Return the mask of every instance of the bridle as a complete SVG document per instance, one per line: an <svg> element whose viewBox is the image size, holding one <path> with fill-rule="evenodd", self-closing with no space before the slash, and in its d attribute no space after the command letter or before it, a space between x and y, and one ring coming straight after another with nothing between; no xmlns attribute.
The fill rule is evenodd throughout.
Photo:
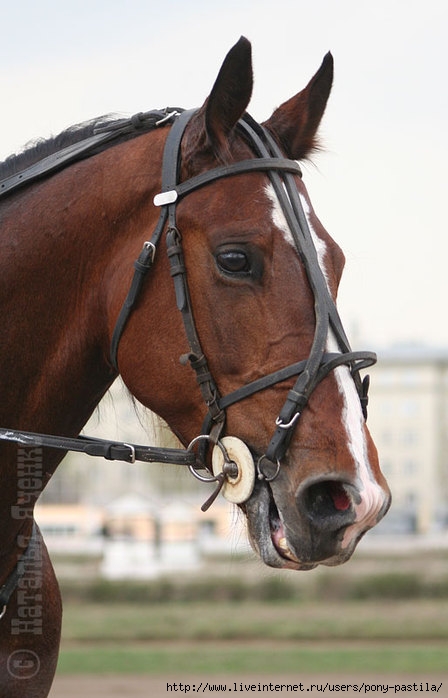
<svg viewBox="0 0 448 698"><path fill-rule="evenodd" d="M43 447L76 451L113 460L171 463L188 466L192 474L201 481L217 483L217 487L201 508L205 512L225 485L233 482L242 466L229 455L226 439L233 437L222 437L227 408L265 389L294 377L295 381L276 420L273 435L264 454L258 455L257 472L259 480L272 481L278 476L286 452L303 410L316 386L334 369L343 365L348 366L359 396L365 420L367 415L369 376L361 382L359 371L375 363L376 355L372 352L351 350L320 265L294 178L301 175L299 164L284 157L268 131L246 114L239 122L237 128L254 153L253 158L218 167L180 183L182 137L189 122L197 110L183 111L167 109L138 114L105 129L98 129L93 136L43 159L25 170L0 181L0 197L90 155L119 138L133 137L136 132L154 129L167 123L172 124L165 145L162 169L162 190L153 203L161 209L159 219L151 239L145 243L137 260L130 288L118 317L111 341L111 363L118 373L118 346L127 322L137 302L145 279L153 264L160 240L165 229L170 271L174 283L177 306L181 313L190 351L181 357L182 364L190 363L208 411L200 433L185 449L151 447L81 436L74 438L0 428L0 441L15 442L24 447ZM183 251L181 234L177 226L176 209L178 201L200 188L225 177L236 176L251 172L265 172L275 192L291 232L296 249L303 263L314 298L316 328L309 357L240 387L229 395L221 396L202 349L193 315ZM4 616L8 602L23 574L36 542L36 528L34 524L28 547L0 590L0 619ZM211 469L207 462L207 447L209 443L222 453L224 464L220 473L205 477L198 471ZM231 500L242 503L250 497L255 484L249 480L249 487L245 487L243 497ZM330 354L326 349L330 331L339 350ZM199 444L199 454L193 450Z"/></svg>
<svg viewBox="0 0 448 698"><path fill-rule="evenodd" d="M182 136L196 110L181 112L172 126L165 145L162 169L162 192L154 197L154 204L162 209L152 239L146 243L137 262L133 284L119 316L112 338L111 355L113 365L118 372L118 349L120 338L137 299L144 277L151 266L163 231L167 228L166 237L167 251L176 294L177 307L181 313L190 352L180 358L182 363L190 362L208 410L200 438L217 444L224 428L226 408L258 392L294 376L298 376L275 422L276 427L266 452L258 458L257 468L258 478L270 481L277 477L285 454L301 414L316 386L334 369L344 364L349 367L359 395L364 415L367 419L368 377L361 382L358 371L376 362L376 355L372 352L351 350L334 302L319 264L317 254L293 176L301 175L301 170L297 162L284 158L270 133L246 114L238 123L239 131L254 153L253 158L218 167L184 181L180 182ZM222 178L260 171L265 172L270 180L289 226L296 249L304 265L315 302L316 329L309 357L305 360L276 371L241 387L223 398L211 373L198 336L191 303L182 244L182 237L177 225L176 214L177 202L192 192ZM337 343L339 353L326 353L326 347L330 330ZM273 473L266 473L266 467L275 469ZM189 469L196 475L194 466Z"/></svg>
<svg viewBox="0 0 448 698"><path fill-rule="evenodd" d="M301 414L316 386L335 368L346 364L349 368L358 393L365 419L367 415L369 376L361 382L359 371L375 363L376 353L365 351L352 351L321 268L294 178L302 173L297 162L285 158L269 132L246 114L237 124L238 131L251 148L255 157L226 165L220 166L181 182L181 143L186 127L197 110L168 110L135 115L104 131L100 129L90 138L55 155L0 183L0 195L48 174L78 159L91 155L103 144L140 129L149 130L168 123L172 124L165 144L162 168L162 190L154 199L154 204L161 208L159 218L150 240L145 242L142 250L134 265L134 275L127 295L118 317L111 341L111 362L117 373L119 343L148 273L152 268L161 238L165 230L168 257L176 295L177 306L181 314L190 351L179 359L183 364L190 363L208 411L200 433L185 450L142 446L87 437L70 438L0 428L0 440L17 442L23 446L41 446L82 452L114 460L172 463L187 465L194 476L203 481L216 481L219 486L203 506L204 511L212 503L228 478L234 476L238 466L228 458L222 440L227 408L278 383L297 377L276 420L273 435L264 454L257 454L257 475L260 480L271 481L276 478ZM240 387L232 393L222 396L211 373L198 336L190 296L181 235L177 225L176 214L178 202L196 190L218 180L253 172L264 172L270 180L291 232L297 252L303 263L314 298L316 328L309 357ZM210 470L205 453L210 442L224 452L225 467L219 475L203 476L197 471ZM326 352L330 332L338 346L338 352ZM199 454L193 451L199 444Z"/></svg>

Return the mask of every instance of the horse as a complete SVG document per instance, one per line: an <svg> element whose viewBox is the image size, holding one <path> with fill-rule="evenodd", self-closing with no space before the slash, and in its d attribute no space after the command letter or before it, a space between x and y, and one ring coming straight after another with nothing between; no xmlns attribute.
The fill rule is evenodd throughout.
<svg viewBox="0 0 448 698"><path fill-rule="evenodd" d="M391 494L380 469L377 451L366 425L368 377L361 380L359 371L375 362L374 352L352 352L336 309L337 291L344 265L344 255L317 218L303 182L299 163L318 147L317 133L333 83L333 59L330 52L305 88L276 109L262 125L247 113L253 82L250 42L243 36L227 54L210 93L200 109L160 109L126 118L109 117L79 125L7 159L0 167L0 305L3 322L0 353L1 366L0 441L2 475L0 577L0 682L4 698L47 697L57 665L62 610L58 585L44 541L33 517L33 506L69 447L110 458L184 463L197 478L217 483L211 501L220 491L239 506L247 520L248 534L255 551L268 566L305 571L319 564L338 565L349 559L361 537L385 515ZM78 437L90 415L119 374L132 395L168 423L184 448L171 451Z"/></svg>

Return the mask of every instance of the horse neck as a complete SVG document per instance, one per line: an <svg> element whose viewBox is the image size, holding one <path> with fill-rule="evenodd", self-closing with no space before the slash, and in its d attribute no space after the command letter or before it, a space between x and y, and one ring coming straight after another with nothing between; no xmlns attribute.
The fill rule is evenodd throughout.
<svg viewBox="0 0 448 698"><path fill-rule="evenodd" d="M155 171L160 170L157 143L161 139L150 134L113 148L95 157L76 165L6 201L1 211L2 229L0 243L3 273L0 283L0 315L10 319L2 336L0 381L1 391L0 424L8 427L72 435L78 433L115 377L109 363L109 329L107 325L106 282L109 270L117 268L117 257L129 272L147 231L136 230L136 222L151 199L149 190L154 187ZM145 162L144 177L138 175ZM147 150L156 151L150 159Z"/></svg>

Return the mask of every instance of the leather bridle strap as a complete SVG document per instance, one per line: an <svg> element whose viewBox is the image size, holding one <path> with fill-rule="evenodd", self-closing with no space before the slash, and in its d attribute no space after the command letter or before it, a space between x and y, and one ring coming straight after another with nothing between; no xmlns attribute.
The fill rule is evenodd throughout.
<svg viewBox="0 0 448 698"><path fill-rule="evenodd" d="M164 448L143 446L134 444L107 440L84 436L69 437L21 431L12 429L0 428L0 441L17 443L22 447L42 447L82 453L91 456L103 457L107 460L117 460L132 463L137 461L191 466L195 464L195 455L190 451L174 448Z"/></svg>
<svg viewBox="0 0 448 698"><path fill-rule="evenodd" d="M281 175L276 170L271 170L268 175L286 219L298 253L304 265L314 298L316 324L314 337L309 356L293 387L288 393L287 398L276 422L277 427L265 455L266 459L277 464L283 457L287 449L299 417L317 384L328 374L331 369L341 365L351 365L353 355L334 302L330 294L327 282L320 266L316 250L294 177L286 172ZM275 156L281 158L282 154L269 132L252 119L248 114L238 125L259 157ZM324 357L331 331L341 352L327 372ZM358 373L359 368L352 369L352 376L355 382L365 417L366 411L368 382L362 385ZM357 359L367 359L369 365L375 362L376 357L364 352L357 352Z"/></svg>
<svg viewBox="0 0 448 698"><path fill-rule="evenodd" d="M174 197L175 188L180 178L181 158L181 143L186 127L197 110L190 110L182 113L170 130L165 144L162 167L162 191L159 198L168 196L169 202L167 206L161 205L162 214L165 207L168 214L168 225L166 237L166 243L171 275L174 283L177 307L181 314L190 351L182 358L184 362L190 361L191 366L195 372L197 382L204 401L207 406L213 425L212 429L214 441L217 441L224 425L225 413L218 407L219 392L208 366L195 325L186 275L181 236L177 228L176 213L176 203L179 197L179 193ZM157 205L157 196L153 202Z"/></svg>
<svg viewBox="0 0 448 698"><path fill-rule="evenodd" d="M134 265L135 270L130 289L124 302L115 326L111 342L111 363L118 372L118 348L120 339L128 319L137 300L144 280L153 263L158 243L168 219L168 227L173 230L177 230L175 222L175 204L186 195L208 184L223 178L251 172L267 172L276 170L301 176L301 169L299 163L283 158L255 158L212 169L181 183L177 183L180 144L184 130L196 110L183 111L172 126L166 141L162 171L162 184L161 193L154 198L154 203L161 208L158 224L149 242L145 242L141 253ZM172 273L178 298L178 306L184 307L184 300L182 296L184 284L176 280L179 274ZM180 238L177 231L178 243ZM173 256L177 253L173 249Z"/></svg>
<svg viewBox="0 0 448 698"><path fill-rule="evenodd" d="M179 112L176 108L167 108L163 110L154 110L144 113L140 112L129 118L122 119L112 124L108 123L104 127L98 126L92 135L78 142L61 149L21 171L11 175L0 181L0 197L5 196L24 186L56 172L75 162L95 154L105 147L121 140L126 137L150 131L172 121L178 116Z"/></svg>
<svg viewBox="0 0 448 698"><path fill-rule="evenodd" d="M241 161L228 165L223 165L195 176L186 181L172 186L172 188L162 192L154 198L156 205L163 205L166 203L174 203L191 192L220 179L241 174L246 174L252 172L265 172L274 171L287 172L297 175L302 176L302 171L300 166L297 162L281 157L260 157Z"/></svg>
<svg viewBox="0 0 448 698"><path fill-rule="evenodd" d="M145 277L153 262L155 250L166 223L168 224L166 239L171 273L175 287L177 306L181 312L190 349L189 353L184 355L183 361L189 361L194 371L205 402L211 414L213 423L218 425L213 439L217 439L224 423L224 414L219 405L219 391L208 367L195 326L186 276L181 237L176 221L176 205L181 198L206 185L226 177L255 172L268 172L275 170L301 176L301 169L298 163L282 157L257 157L218 167L179 183L181 161L180 156L181 141L186 127L197 110L183 111L172 125L165 144L162 168L162 182L161 193L154 198L154 203L162 208L158 223L150 242L146 242L141 254L136 263L136 268L130 290L122 308L113 333L111 344L111 362L118 372L118 350L119 342L125 326L134 306Z"/></svg>
<svg viewBox="0 0 448 698"><path fill-rule="evenodd" d="M112 337L110 350L111 358L111 362L115 370L118 371L118 362L117 358L119 341L129 317L139 297L141 289L148 273L152 267L154 260L156 248L156 243L153 241L159 237L156 231L151 241L145 242L142 250L138 258L134 263L134 274L129 291L124 302L117 319ZM163 230L164 220L160 226L160 232Z"/></svg>
<svg viewBox="0 0 448 698"><path fill-rule="evenodd" d="M307 364L307 360L302 360L256 380L228 394L220 399L219 404L223 410L230 406L259 392L303 373ZM357 372L372 365L376 362L377 358L375 353L366 351L356 352L338 353L329 353L323 355L316 380L317 383L321 382L330 372L339 366L348 364L352 365L352 375Z"/></svg>
<svg viewBox="0 0 448 698"><path fill-rule="evenodd" d="M190 351L181 358L183 364L189 360L209 411L205 421L202 433L211 434L215 442L224 426L225 408L293 375L298 375L276 422L276 429L265 455L266 459L274 463L279 462L285 453L300 415L316 385L335 368L342 365L350 367L365 417L367 402L367 383L361 384L358 370L377 361L374 352L352 352L320 265L306 216L301 203L294 176L301 176L300 166L295 162L284 158L277 145L268 132L247 114L238 124L238 128L254 152L256 157L212 169L179 183L181 160L181 142L185 129L196 110L192 110L180 115L171 128L165 146L162 170L162 190L154 199L155 204L161 206L157 237L158 239L167 220L167 250L176 293L177 307L181 311ZM225 177L262 171L266 172L274 189L294 240L295 247L304 265L314 299L316 323L315 334L308 359L276 372L242 387L225 397L221 397L210 371L197 334L190 298L182 246L182 239L176 223L176 205L181 198L202 187ZM330 331L332 332L341 353L326 354ZM114 363L119 339L124 323L119 322L112 341Z"/></svg>
<svg viewBox="0 0 448 698"><path fill-rule="evenodd" d="M277 384L302 374L306 368L308 360L306 359L278 370L241 387L219 399L219 407L224 410L233 405ZM375 352L363 351L354 351L343 353L330 353L324 354L315 380L316 384L322 381L331 371L340 366L348 364L351 368L352 379L362 370L376 363L377 357ZM367 416L368 396L367 392L368 384L367 375L362 384L359 394L362 409L365 419ZM208 433L211 425L208 415L203 424L202 433Z"/></svg>
<svg viewBox="0 0 448 698"><path fill-rule="evenodd" d="M2 619L6 612L9 601L19 582L25 574L28 562L32 560L35 555L37 540L37 528L35 522L33 521L32 533L25 551L4 583L0 588L0 620Z"/></svg>

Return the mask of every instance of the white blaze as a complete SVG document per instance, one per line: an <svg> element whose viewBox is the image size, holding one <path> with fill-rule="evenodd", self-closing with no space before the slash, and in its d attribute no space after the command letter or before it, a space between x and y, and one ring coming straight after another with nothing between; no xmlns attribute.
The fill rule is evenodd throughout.
<svg viewBox="0 0 448 698"><path fill-rule="evenodd" d="M347 366L339 366L333 372L343 404L341 415L342 426L347 435L347 445L354 462L358 478L358 485L361 498L361 502L355 506L356 522L346 529L342 543L343 548L347 547L353 539L357 537L360 532L375 524L377 516L384 502L384 493L374 478L368 456L362 409L356 388ZM327 250L326 243L318 236L313 227L310 217L310 207L304 196L299 194L317 254L320 267L328 284L328 276L326 268L326 256ZM281 230L286 241L295 247L294 241L272 185L267 185L266 192L272 204L272 219L275 226ZM326 347L327 352L338 352L339 348L333 333L330 329Z"/></svg>

